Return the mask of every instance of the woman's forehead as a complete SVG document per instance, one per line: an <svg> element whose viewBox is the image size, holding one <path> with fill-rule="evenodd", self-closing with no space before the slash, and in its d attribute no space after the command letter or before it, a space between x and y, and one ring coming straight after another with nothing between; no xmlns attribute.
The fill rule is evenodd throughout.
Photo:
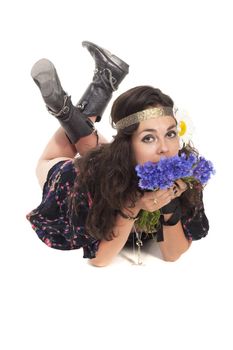
<svg viewBox="0 0 233 350"><path fill-rule="evenodd" d="M160 130L166 129L174 125L175 127L177 125L175 118L171 116L163 116L159 117L150 119L140 122L137 132L140 132L145 129L151 129Z"/></svg>

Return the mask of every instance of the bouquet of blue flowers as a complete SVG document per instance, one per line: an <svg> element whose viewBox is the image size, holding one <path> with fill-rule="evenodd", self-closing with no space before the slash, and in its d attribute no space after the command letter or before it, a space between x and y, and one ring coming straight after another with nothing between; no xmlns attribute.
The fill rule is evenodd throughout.
<svg viewBox="0 0 233 350"><path fill-rule="evenodd" d="M171 187L177 179L181 179L188 184L191 189L195 185L199 185L202 189L211 177L211 174L215 173L212 163L203 157L198 157L196 154L192 153L188 156L184 153L181 154L170 158L162 158L158 163L148 162L142 165L138 165L135 167L137 175L139 178L139 187L143 190L150 190L155 191L159 189L167 189ZM149 233L155 232L159 225L160 209L152 213L144 210L141 210L137 224L139 230Z"/></svg>

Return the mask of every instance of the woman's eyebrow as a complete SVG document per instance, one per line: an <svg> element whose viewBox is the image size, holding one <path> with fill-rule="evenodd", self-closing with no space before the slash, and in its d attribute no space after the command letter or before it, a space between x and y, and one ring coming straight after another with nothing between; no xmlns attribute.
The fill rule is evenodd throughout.
<svg viewBox="0 0 233 350"><path fill-rule="evenodd" d="M152 128L148 128L150 129L145 129L140 132L139 135L144 132L157 132L157 130ZM177 127L177 125L175 124L172 125L167 128L167 132L168 131L172 129Z"/></svg>
<svg viewBox="0 0 233 350"><path fill-rule="evenodd" d="M171 126L167 128L167 132L168 131L172 129L177 127L177 124L175 124L171 125Z"/></svg>

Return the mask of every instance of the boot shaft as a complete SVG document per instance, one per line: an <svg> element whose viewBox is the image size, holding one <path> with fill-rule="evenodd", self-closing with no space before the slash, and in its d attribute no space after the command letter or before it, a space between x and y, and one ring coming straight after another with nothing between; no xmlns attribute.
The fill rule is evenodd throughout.
<svg viewBox="0 0 233 350"><path fill-rule="evenodd" d="M112 94L111 90L103 87L104 86L103 82L102 84L95 83L91 83L87 88L77 105L77 107L80 111L85 117L96 116L96 122L100 121L103 114L112 96Z"/></svg>
<svg viewBox="0 0 233 350"><path fill-rule="evenodd" d="M89 135L95 132L95 128L93 122L88 118L83 115L78 108L73 105L71 101L71 97L66 95L64 98L64 103L62 109L57 113L55 113L47 107L48 111L57 118L60 124L63 128L71 144L77 143L81 138Z"/></svg>

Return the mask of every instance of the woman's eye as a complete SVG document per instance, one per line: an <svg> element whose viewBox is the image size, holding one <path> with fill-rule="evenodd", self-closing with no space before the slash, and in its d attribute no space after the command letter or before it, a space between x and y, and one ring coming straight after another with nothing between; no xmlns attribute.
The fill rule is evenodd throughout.
<svg viewBox="0 0 233 350"><path fill-rule="evenodd" d="M177 131L173 130L172 130L168 132L167 135L169 138L175 138L177 135Z"/></svg>
<svg viewBox="0 0 233 350"><path fill-rule="evenodd" d="M154 141L155 139L156 138L152 135L145 135L147 136L143 137L142 142L149 143Z"/></svg>

